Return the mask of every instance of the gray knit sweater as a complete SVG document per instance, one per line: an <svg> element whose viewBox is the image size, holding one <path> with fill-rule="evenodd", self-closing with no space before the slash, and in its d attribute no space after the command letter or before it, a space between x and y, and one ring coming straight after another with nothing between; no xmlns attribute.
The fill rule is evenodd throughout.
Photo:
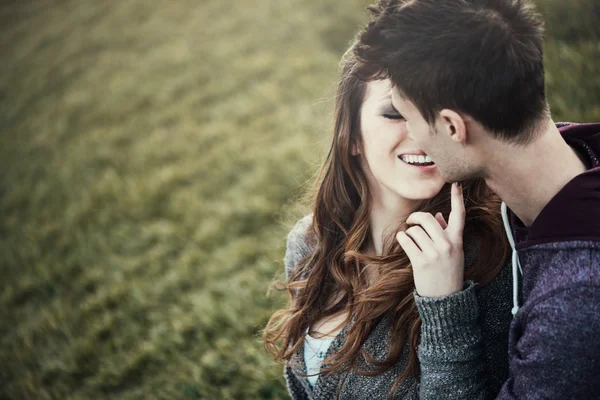
<svg viewBox="0 0 600 400"><path fill-rule="evenodd" d="M421 297L415 294L415 300L422 320L421 339L418 351L421 369L420 381L413 376L405 380L395 394L394 399L485 399L495 397L508 375L508 333L511 320L510 305L511 296L510 263L506 262L497 278L484 287L479 287L471 282L466 282L463 291L446 297L435 299ZM374 377L367 377L351 371L343 374L320 375L313 389L305 377L296 372L306 373L302 346L283 370L292 399L334 399L341 384L340 399L388 399L388 393L396 378L403 370L407 362L409 348L405 343L401 359L391 370ZM312 214L300 220L288 235L284 264L287 279L301 259L313 251L313 240L306 240L311 233ZM379 360L385 359L390 336L391 316L385 315L368 337L362 348ZM465 267L469 267L475 260L477 239L465 233ZM326 357L339 350L346 341L347 324L331 344Z"/></svg>

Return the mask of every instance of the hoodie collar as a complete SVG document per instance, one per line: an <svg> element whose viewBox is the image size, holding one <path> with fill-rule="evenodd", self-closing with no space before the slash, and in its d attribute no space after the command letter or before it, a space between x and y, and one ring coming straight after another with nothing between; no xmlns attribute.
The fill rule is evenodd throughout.
<svg viewBox="0 0 600 400"><path fill-rule="evenodd" d="M521 250L534 245L545 243L579 240L592 241L600 241L600 123L581 124L563 123L558 123L557 126L565 141L581 155L587 162L589 169L583 173L576 176L562 188L542 210L531 226L527 228L513 212L509 210L509 217L515 238L516 250Z"/></svg>

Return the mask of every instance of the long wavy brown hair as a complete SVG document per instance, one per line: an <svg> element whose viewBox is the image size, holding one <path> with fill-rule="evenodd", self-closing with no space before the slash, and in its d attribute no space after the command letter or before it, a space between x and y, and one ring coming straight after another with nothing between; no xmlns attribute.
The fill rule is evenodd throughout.
<svg viewBox="0 0 600 400"><path fill-rule="evenodd" d="M295 352L302 348L307 328L322 319L348 312L346 323L352 322L347 331L347 338L341 349L324 360L320 374L342 373L352 369L361 375L372 376L385 372L398 363L405 343L409 344L408 363L391 388L390 397L410 374L419 379L420 371L417 355L421 322L413 295L415 288L411 263L395 239L395 232L387 237L382 257L368 256L365 251L370 239L369 215L370 207L370 195L365 174L361 168L359 158L351 154L352 144L361 145L360 112L368 83L360 79L360 65L350 49L341 61L342 75L338 85L335 106L334 133L331 147L319 173L313 189L313 222L305 240L314 243L314 251L294 268L286 283L278 281L279 287L289 293L289 306L272 315L264 331L263 339L266 348L279 364L289 363ZM465 233L476 239L478 250L474 264L465 270L465 278L484 285L497 276L509 253L500 214L500 200L486 185L482 179L463 182L466 212ZM391 331L388 354L385 360L377 361L361 347L383 316L391 314ZM450 211L450 185L446 184L435 198L422 201L414 210L431 213L441 212L447 217ZM377 268L378 278L370 285L365 274L367 268ZM403 221L396 230L404 229L406 225ZM366 360L369 369L360 368Z"/></svg>

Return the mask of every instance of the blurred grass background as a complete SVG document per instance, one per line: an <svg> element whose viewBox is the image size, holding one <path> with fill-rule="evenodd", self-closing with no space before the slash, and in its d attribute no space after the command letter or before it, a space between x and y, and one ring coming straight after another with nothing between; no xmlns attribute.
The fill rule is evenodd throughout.
<svg viewBox="0 0 600 400"><path fill-rule="evenodd" d="M0 355L0 399L271 399L287 397L281 367L273 364L262 348L260 333L271 313L285 303L283 295L265 296L271 279L282 276L282 259L287 231L301 211L295 204L317 167L329 140L331 100L339 58L365 18L365 0L145 1L5 0L0 3ZM547 86L555 120L600 121L599 31L600 8L596 0L538 0L547 20Z"/></svg>

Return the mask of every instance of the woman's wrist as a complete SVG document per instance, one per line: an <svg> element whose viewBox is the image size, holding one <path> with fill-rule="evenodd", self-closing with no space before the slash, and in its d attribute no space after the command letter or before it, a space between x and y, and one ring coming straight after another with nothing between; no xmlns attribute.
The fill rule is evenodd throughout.
<svg viewBox="0 0 600 400"><path fill-rule="evenodd" d="M447 296L436 298L422 297L415 292L414 296L417 307L422 320L421 333L421 350L426 351L447 351L447 346L464 346L479 340L479 328L477 322L479 315L479 307L475 291L476 285L473 281L465 281L461 291Z"/></svg>

